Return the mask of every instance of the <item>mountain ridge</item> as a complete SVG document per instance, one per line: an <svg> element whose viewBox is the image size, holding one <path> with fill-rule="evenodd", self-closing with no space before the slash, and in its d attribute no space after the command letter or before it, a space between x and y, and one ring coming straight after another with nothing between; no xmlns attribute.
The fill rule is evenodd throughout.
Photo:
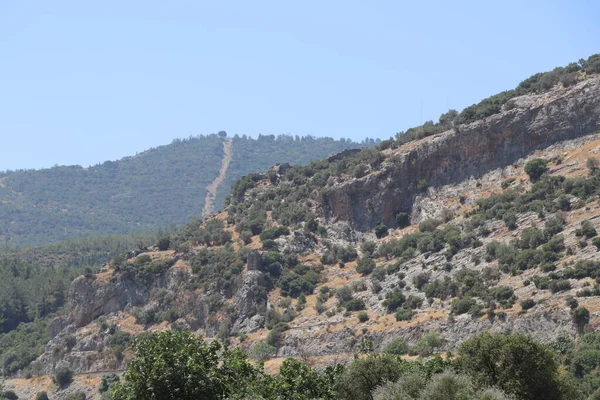
<svg viewBox="0 0 600 400"><path fill-rule="evenodd" d="M77 237L154 231L173 224L181 224L202 213L208 185L219 176L219 168L223 159L223 137L215 134L173 141L170 145L161 146L117 161L109 161L92 167L64 166L41 170L28 170L0 173L0 243L6 245L44 244ZM362 145L350 141L308 137L296 139L290 136L261 136L255 139L236 136L230 138L233 153L231 165L215 193L214 203L217 208L221 208L231 182L256 169L262 170L277 162L306 163L314 159L348 148L356 148Z"/></svg>

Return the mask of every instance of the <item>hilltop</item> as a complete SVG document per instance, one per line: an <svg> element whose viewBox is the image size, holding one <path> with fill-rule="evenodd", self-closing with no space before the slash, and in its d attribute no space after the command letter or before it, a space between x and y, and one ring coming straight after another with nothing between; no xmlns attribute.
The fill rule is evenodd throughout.
<svg viewBox="0 0 600 400"><path fill-rule="evenodd" d="M147 232L185 223L193 217L220 210L232 183L248 173L264 170L276 163L303 164L351 148L362 146L349 140L325 138L261 135L256 139L237 135L229 139L224 131L217 134L174 140L171 144L154 148L136 155L86 168L79 166L57 166L49 169L12 171L0 173L0 245L27 245L49 243L78 237ZM375 145L368 140L364 145Z"/></svg>
<svg viewBox="0 0 600 400"><path fill-rule="evenodd" d="M475 334L487 331L526 333L566 354L576 348L574 341L587 336L594 352L585 354L586 360L562 356L564 369L588 395L596 391L599 361L594 333L600 324L600 129L600 55L526 80L516 89L489 98L461 112L448 112L441 119L402 133L376 147L347 151L302 166L276 165L261 173L252 173L235 182L221 212L206 220L195 219L146 249L115 257L98 272L81 275L70 284L66 308L49 323L51 339L34 363L8 372L25 377L29 374L43 376L26 382L52 389L49 377L58 365L66 365L77 374L124 370L132 355L128 348L133 337L166 330L189 331L225 341L246 351L270 372L277 371L286 357L295 357L320 366L348 361L368 343L377 352L398 345L397 352L408 357L450 353ZM17 358L4 356L3 365L14 365ZM85 375L80 375L75 386L85 387ZM13 388L24 381L12 380Z"/></svg>

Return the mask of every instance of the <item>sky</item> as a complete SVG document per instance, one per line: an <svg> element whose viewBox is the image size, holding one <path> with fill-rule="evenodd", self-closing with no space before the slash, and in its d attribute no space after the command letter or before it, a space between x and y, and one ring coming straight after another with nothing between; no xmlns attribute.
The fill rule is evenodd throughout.
<svg viewBox="0 0 600 400"><path fill-rule="evenodd" d="M600 52L599 1L510 0L496 1L297 1L166 1L140 0L91 2L85 1L0 1L0 170L37 168L76 164L87 166L126 156L182 138L225 130L231 135L285 134L341 137L361 140L367 137L384 139L427 120L435 120L450 107L459 110L495 93L512 88L532 74L552 69Z"/></svg>

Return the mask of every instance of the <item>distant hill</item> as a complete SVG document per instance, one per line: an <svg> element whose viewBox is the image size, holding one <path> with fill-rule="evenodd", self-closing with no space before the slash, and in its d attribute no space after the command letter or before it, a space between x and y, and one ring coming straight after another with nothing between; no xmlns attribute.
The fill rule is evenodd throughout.
<svg viewBox="0 0 600 400"><path fill-rule="evenodd" d="M79 166L59 166L48 169L11 171L0 173L0 244L25 245L48 243L82 236L116 234L151 231L167 225L180 224L202 214L207 196L207 187L223 172L215 192L208 197L214 200L208 211L220 210L233 182L250 172L263 172L275 163L303 164L349 148L356 148L362 145L349 140L325 138L261 135L257 139L237 136L228 139L224 131L216 134L174 140L171 144L154 148L137 155L87 168ZM230 143L230 162L226 171L221 171L226 141Z"/></svg>

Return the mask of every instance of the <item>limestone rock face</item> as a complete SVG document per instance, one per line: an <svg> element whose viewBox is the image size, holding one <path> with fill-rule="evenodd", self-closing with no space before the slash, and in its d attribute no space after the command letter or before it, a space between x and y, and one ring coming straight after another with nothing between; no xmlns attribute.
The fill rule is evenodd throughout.
<svg viewBox="0 0 600 400"><path fill-rule="evenodd" d="M411 212L420 181L434 187L458 182L471 177L478 178L490 170L507 166L535 150L545 148L556 142L575 138L596 132L599 128L600 106L600 78L594 77L567 89L557 88L542 95L527 95L512 100L512 108L492 116L407 145L395 150L389 150L390 156L377 174L371 174L359 179L346 180L326 189L323 194L323 215L328 222L347 221L352 227L361 231L371 230L380 220L390 227L395 226L394 216L400 211Z"/></svg>
<svg viewBox="0 0 600 400"><path fill-rule="evenodd" d="M74 323L78 327L83 326L100 316L124 309L127 306L136 306L145 304L148 299L149 291L148 287L142 285L123 275L119 274L109 281L105 283L97 279L91 279L81 276L75 279L72 283L69 290L69 299L67 307L67 318L69 322Z"/></svg>

